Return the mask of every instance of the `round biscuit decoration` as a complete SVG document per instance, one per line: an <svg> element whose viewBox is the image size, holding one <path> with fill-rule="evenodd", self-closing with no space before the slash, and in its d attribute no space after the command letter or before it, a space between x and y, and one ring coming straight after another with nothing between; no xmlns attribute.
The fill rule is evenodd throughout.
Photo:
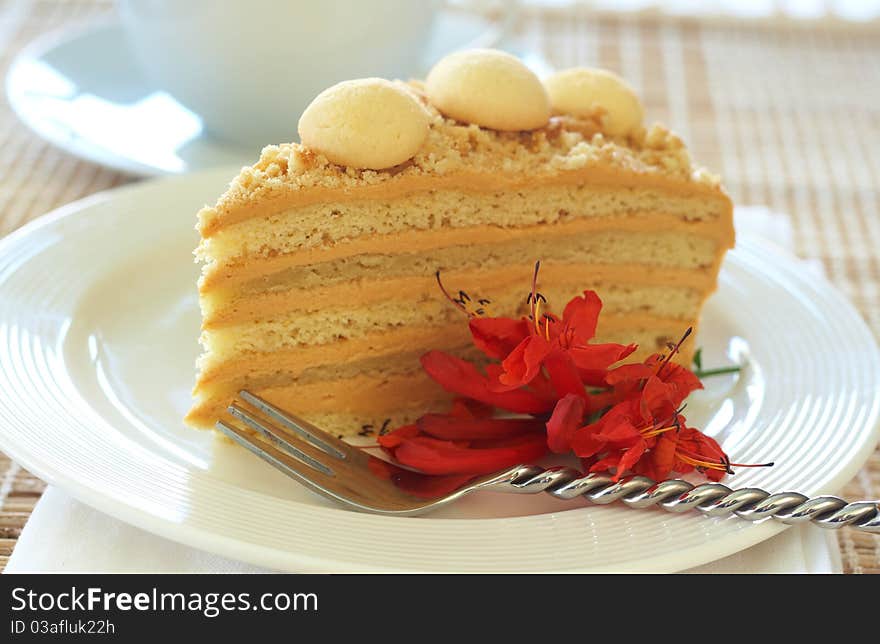
<svg viewBox="0 0 880 644"><path fill-rule="evenodd" d="M428 134L430 119L427 111L413 94L398 84L379 78L368 78L341 82L321 92L304 111L298 123L298 130L302 145L323 154L333 163L354 168L379 170L392 167L411 159L423 145Z"/></svg>
<svg viewBox="0 0 880 644"><path fill-rule="evenodd" d="M607 134L614 136L623 136L641 125L644 113L642 105L634 90L620 77L608 70L585 68L571 68L552 75L544 81L554 112L584 117L592 115L596 107L604 108L603 129Z"/></svg>
<svg viewBox="0 0 880 644"><path fill-rule="evenodd" d="M550 106L547 93L540 80L524 63L514 56L497 50L477 49L453 53L440 60L429 72L425 84L428 99L441 113L456 120L492 129L506 131L531 130L546 126L550 115Z"/></svg>

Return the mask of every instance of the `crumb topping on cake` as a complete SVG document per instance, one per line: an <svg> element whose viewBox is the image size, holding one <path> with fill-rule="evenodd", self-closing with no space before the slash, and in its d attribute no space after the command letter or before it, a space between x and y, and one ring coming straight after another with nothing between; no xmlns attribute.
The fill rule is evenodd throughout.
<svg viewBox="0 0 880 644"><path fill-rule="evenodd" d="M681 139L662 125L653 125L650 129L638 128L626 137L609 137L602 134L597 119L563 116L552 117L546 127L526 132L504 132L485 129L473 124L464 124L445 118L425 100L432 122L426 141L412 159L400 165L384 170L360 169L333 164L324 156L295 143L267 146L254 166L243 169L231 186L233 192L252 191L261 187L283 184L289 189L321 187L338 189L377 184L409 176L428 175L440 176L458 172L545 175L597 165L607 166L635 173L666 176L713 186L719 186L719 177L693 164L688 151ZM422 96L420 84L411 82L411 87Z"/></svg>

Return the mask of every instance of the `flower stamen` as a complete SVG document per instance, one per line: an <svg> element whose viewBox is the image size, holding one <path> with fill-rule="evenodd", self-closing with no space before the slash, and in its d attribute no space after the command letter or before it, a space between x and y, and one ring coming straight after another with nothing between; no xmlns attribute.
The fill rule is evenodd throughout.
<svg viewBox="0 0 880 644"><path fill-rule="evenodd" d="M457 298L453 298L444 286L441 279L440 274L439 268L435 273L435 277L439 287L444 296L458 308L463 312L469 315L471 314L469 312L462 302Z"/></svg>
<svg viewBox="0 0 880 644"><path fill-rule="evenodd" d="M668 431L677 430L680 428L677 424L673 424L668 426L655 429L651 427L647 428L641 432L644 438L650 438Z"/></svg>
<svg viewBox="0 0 880 644"><path fill-rule="evenodd" d="M734 473L726 463L707 461L691 457L682 453L680 450L676 450L676 457L683 462L698 468L709 469L724 471L728 474L732 474Z"/></svg>
<svg viewBox="0 0 880 644"><path fill-rule="evenodd" d="M540 265L540 261L536 261L533 276L530 294L528 300L531 307L531 318L537 326L537 311L539 308L539 297L545 299L537 293L537 281Z"/></svg>
<svg viewBox="0 0 880 644"><path fill-rule="evenodd" d="M532 306L532 317L536 332L541 333L540 325L542 301L541 298L536 297Z"/></svg>
<svg viewBox="0 0 880 644"><path fill-rule="evenodd" d="M440 270L435 271L435 277L439 287L444 296L457 308L470 317L479 317L487 315L489 311L488 306L490 300L484 298L476 300L475 305L472 297L466 292L460 289L457 297L453 297L445 287L442 282L440 275Z"/></svg>
<svg viewBox="0 0 880 644"><path fill-rule="evenodd" d="M682 461L696 467L723 471L730 475L735 474L733 467L772 467L776 463L772 462L758 464L754 464L732 463L726 455L722 454L718 462L705 460L699 456L677 447L676 452L676 457Z"/></svg>
<svg viewBox="0 0 880 644"><path fill-rule="evenodd" d="M664 368L679 351L682 345L685 341L693 332L693 327L688 327L688 328L680 339L675 345L671 347L669 353L658 366L656 373L658 378Z"/></svg>

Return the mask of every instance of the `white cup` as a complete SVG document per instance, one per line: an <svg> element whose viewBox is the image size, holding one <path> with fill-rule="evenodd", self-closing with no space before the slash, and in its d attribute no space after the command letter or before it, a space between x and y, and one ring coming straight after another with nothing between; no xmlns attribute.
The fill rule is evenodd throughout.
<svg viewBox="0 0 880 644"><path fill-rule="evenodd" d="M320 91L341 80L363 77L408 78L424 73L426 49L435 19L443 3L439 0L116 0L129 43L143 69L150 79L201 118L207 131L217 137L252 146L295 140L299 114Z"/></svg>

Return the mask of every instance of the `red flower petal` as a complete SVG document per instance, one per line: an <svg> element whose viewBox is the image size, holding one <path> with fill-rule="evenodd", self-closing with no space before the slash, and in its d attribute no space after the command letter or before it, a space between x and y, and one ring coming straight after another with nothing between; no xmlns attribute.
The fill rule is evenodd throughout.
<svg viewBox="0 0 880 644"><path fill-rule="evenodd" d="M590 472L602 472L617 468L619 462L623 454L623 450L615 450L592 464L589 469Z"/></svg>
<svg viewBox="0 0 880 644"><path fill-rule="evenodd" d="M616 472L612 479L616 481L624 474L632 468L645 452L647 445L644 439L640 439L625 451L618 462Z"/></svg>
<svg viewBox="0 0 880 644"><path fill-rule="evenodd" d="M578 429L572 434L570 441L571 448L578 457L585 458L594 457L606 448L607 442L603 440L596 438L596 433L594 427L589 425Z"/></svg>
<svg viewBox="0 0 880 644"><path fill-rule="evenodd" d="M583 385L599 387L605 386L609 367L632 354L639 346L635 344L625 345L608 343L604 344L591 344L569 348L569 353L580 374Z"/></svg>
<svg viewBox="0 0 880 644"><path fill-rule="evenodd" d="M508 318L474 318L469 321L469 326L475 346L489 357L499 360L504 360L522 340L529 336L528 322L521 320L515 320Z"/></svg>
<svg viewBox="0 0 880 644"><path fill-rule="evenodd" d="M552 409L552 402L544 400L530 392L523 390L501 392L491 391L489 379L478 371L474 365L454 356L438 351L432 351L422 356L421 363L428 375L448 391L515 413L532 414L543 413Z"/></svg>
<svg viewBox="0 0 880 644"><path fill-rule="evenodd" d="M605 378L605 382L608 386L617 387L626 384L639 385L642 380L646 379L655 374L654 369L645 364L639 363L632 363L619 366L610 371Z"/></svg>
<svg viewBox="0 0 880 644"><path fill-rule="evenodd" d="M651 376L646 381L640 396L640 409L642 421L651 425L655 419L661 420L673 416L683 400L677 396L675 387L663 382L655 376Z"/></svg>
<svg viewBox="0 0 880 644"><path fill-rule="evenodd" d="M585 344L595 336L598 317L602 307L602 303L596 292L587 290L582 297L574 297L566 306L563 313L563 325L574 334L575 344Z"/></svg>
<svg viewBox="0 0 880 644"><path fill-rule="evenodd" d="M595 438L606 443L611 443L617 446L628 446L640 440L641 435L639 431L632 423L629 419L620 419L619 422L603 424L600 430L595 432Z"/></svg>
<svg viewBox="0 0 880 644"><path fill-rule="evenodd" d="M395 458L402 464L428 474L444 475L451 474L468 474L475 475L491 473L522 463L530 463L542 457L547 451L545 436L539 434L532 434L512 439L495 447L478 449L460 447L450 442L422 436L406 439L395 451Z"/></svg>
<svg viewBox="0 0 880 644"><path fill-rule="evenodd" d="M455 398L452 403L449 415L461 418L489 418L494 414L494 410L492 406L467 398Z"/></svg>
<svg viewBox="0 0 880 644"><path fill-rule="evenodd" d="M548 410L558 401L558 397L551 381L542 373L540 373L529 383L528 390L533 392L536 396L549 402Z"/></svg>
<svg viewBox="0 0 880 644"><path fill-rule="evenodd" d="M556 398L561 398L571 394L586 399L586 391L577 369L568 352L557 349L550 352L544 360L544 366L556 393Z"/></svg>
<svg viewBox="0 0 880 644"><path fill-rule="evenodd" d="M382 435L377 436L377 441L379 445L388 450L392 450L398 446L405 439L414 437L419 434L419 429L415 424L402 426Z"/></svg>
<svg viewBox="0 0 880 644"><path fill-rule="evenodd" d="M448 440L467 440L509 438L530 432L539 431L543 428L543 424L540 420L532 418L512 419L493 418L481 419L469 419L440 414L428 414L423 416L417 421L417 425L423 433L433 437Z"/></svg>
<svg viewBox="0 0 880 644"><path fill-rule="evenodd" d="M586 413L591 414L612 406L620 401L616 393L612 390L607 390L594 393L588 393L588 407Z"/></svg>
<svg viewBox="0 0 880 644"><path fill-rule="evenodd" d="M503 360L502 365L504 371L499 378L499 383L508 388L518 388L530 383L540 371L544 360L551 350L553 346L541 336L531 335L518 344L516 348Z"/></svg>
<svg viewBox="0 0 880 644"><path fill-rule="evenodd" d="M420 498L432 499L441 497L456 490L474 478L474 476L469 474L461 475L433 476L407 470L377 458L371 458L368 462L368 467L376 476L393 482L397 487L406 492Z"/></svg>
<svg viewBox="0 0 880 644"><path fill-rule="evenodd" d="M712 469L708 469L703 473L709 480L714 482L718 482L723 479L726 474L725 470Z"/></svg>
<svg viewBox="0 0 880 644"><path fill-rule="evenodd" d="M556 405L550 419L546 422L547 436L547 443L550 450L556 453L566 453L571 450L571 439L577 429L582 426L586 405L582 397L572 394L566 394Z"/></svg>
<svg viewBox="0 0 880 644"><path fill-rule="evenodd" d="M696 375L686 367L675 363L668 363L659 370L658 376L662 381L673 387L680 404L690 393L698 389L702 389L703 385Z"/></svg>
<svg viewBox="0 0 880 644"><path fill-rule="evenodd" d="M683 427L679 433L679 445L685 450L695 455L703 457L707 460L715 461L719 461L727 457L717 441L698 430L690 427Z"/></svg>
<svg viewBox="0 0 880 644"><path fill-rule="evenodd" d="M677 432L671 431L660 434L656 443L649 453L648 458L643 461L644 466L637 471L655 480L660 481L664 480L669 477L674 468L675 458L675 451L677 444Z"/></svg>
<svg viewBox="0 0 880 644"><path fill-rule="evenodd" d="M633 403L629 400L614 406L605 413L598 421L577 430L572 437L571 446L576 455L583 457L593 456L605 450L609 443L613 443L613 447L628 447L641 438L640 432L633 426Z"/></svg>

